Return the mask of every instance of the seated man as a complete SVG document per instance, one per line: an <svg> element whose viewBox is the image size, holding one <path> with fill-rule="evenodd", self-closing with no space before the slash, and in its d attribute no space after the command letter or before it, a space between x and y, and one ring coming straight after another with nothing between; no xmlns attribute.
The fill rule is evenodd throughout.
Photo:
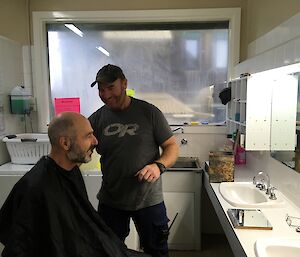
<svg viewBox="0 0 300 257"><path fill-rule="evenodd" d="M147 255L129 250L125 246L104 223L90 203L87 194L82 175L78 167L79 164L89 162L94 148L98 143L88 120L78 113L66 112L54 118L49 125L48 134L52 148L49 156L42 157L33 168L20 179L13 188L0 211L0 240L5 247L2 253L2 257L97 257L103 256L107 257L144 256Z"/></svg>

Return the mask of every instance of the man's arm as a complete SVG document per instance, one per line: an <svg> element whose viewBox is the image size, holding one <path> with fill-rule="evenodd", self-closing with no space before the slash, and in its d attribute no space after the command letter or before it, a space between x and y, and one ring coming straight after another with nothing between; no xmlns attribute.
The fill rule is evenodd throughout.
<svg viewBox="0 0 300 257"><path fill-rule="evenodd" d="M165 167L170 167L176 162L178 155L179 151L179 147L176 141L176 140L175 136L172 136L164 142L163 143L161 146L162 150L162 153L159 159L155 161L162 163Z"/></svg>
<svg viewBox="0 0 300 257"><path fill-rule="evenodd" d="M161 144L162 152L161 157L155 161L161 163L166 167L170 167L175 163L178 156L179 151L179 147L176 141L176 140L175 136L171 136L171 137ZM155 182L160 176L161 175L160 170L157 164L153 162L153 164L146 165L145 167L138 172L137 171L136 177L137 175L140 181L144 180L148 182Z"/></svg>

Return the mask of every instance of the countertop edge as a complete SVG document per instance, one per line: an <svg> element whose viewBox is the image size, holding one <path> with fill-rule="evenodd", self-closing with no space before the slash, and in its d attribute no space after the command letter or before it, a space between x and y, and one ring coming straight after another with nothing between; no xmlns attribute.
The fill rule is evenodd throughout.
<svg viewBox="0 0 300 257"><path fill-rule="evenodd" d="M204 172L203 178L204 186L215 210L228 241L233 252L235 256L240 257L247 257L247 256L237 236L232 227L230 222L227 217L222 206L209 181L209 177L207 173L208 172Z"/></svg>
<svg viewBox="0 0 300 257"><path fill-rule="evenodd" d="M273 230L261 230L237 229L233 227L227 213L227 209L232 208L237 208L226 202L219 192L219 183L210 183L208 173L204 172L203 178L204 188L206 188L208 195L215 209L226 236L234 254L237 257L256 257L254 246L256 240L263 238L295 238L300 239L300 233L297 233L293 227L289 227L285 221L286 215L287 213L292 216L300 217L299 209L295 207L291 201L285 196L286 200L287 200L284 207L272 208L259 208L273 226ZM252 181L253 172L246 167L242 167L235 170L235 181L242 182L247 182Z"/></svg>

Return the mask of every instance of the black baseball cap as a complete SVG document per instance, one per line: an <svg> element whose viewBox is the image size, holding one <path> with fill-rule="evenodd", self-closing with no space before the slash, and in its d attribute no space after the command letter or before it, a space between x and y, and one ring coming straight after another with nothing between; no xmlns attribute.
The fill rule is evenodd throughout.
<svg viewBox="0 0 300 257"><path fill-rule="evenodd" d="M96 83L98 83L98 87L102 86L100 85L111 83L118 79L126 79L126 78L121 68L115 65L109 64L108 64L104 66L97 72L96 79L91 85L91 87L95 86Z"/></svg>
<svg viewBox="0 0 300 257"><path fill-rule="evenodd" d="M226 105L230 100L231 102L231 87L227 87L223 89L219 94L219 98L220 98L223 105Z"/></svg>

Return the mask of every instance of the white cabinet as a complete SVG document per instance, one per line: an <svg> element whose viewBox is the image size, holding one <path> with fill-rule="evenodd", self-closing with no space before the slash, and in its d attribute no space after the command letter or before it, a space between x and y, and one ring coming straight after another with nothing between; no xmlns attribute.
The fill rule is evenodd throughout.
<svg viewBox="0 0 300 257"><path fill-rule="evenodd" d="M0 208L1 208L14 185L22 176L23 175L0 175ZM3 251L4 247L0 242L0 253ZM0 173L2 172L0 168Z"/></svg>
<svg viewBox="0 0 300 257"><path fill-rule="evenodd" d="M228 117L227 121L228 127L228 133L231 134L238 132L245 135L245 150L270 150L270 137L271 115L271 101L272 91L270 88L270 83L263 83L260 79L255 76L248 76L242 78L233 80L228 83L231 88L231 100L228 104Z"/></svg>
<svg viewBox="0 0 300 257"><path fill-rule="evenodd" d="M230 81L228 85L231 89L231 100L228 104L227 115L227 123L228 133L231 134L238 130L245 135L245 150L294 150L295 146L296 107L297 105L297 77L291 74L275 77L267 71L265 72L257 73L246 77Z"/></svg>
<svg viewBox="0 0 300 257"><path fill-rule="evenodd" d="M248 77L247 82L247 96L246 119L246 143L245 141L246 150L270 150L271 114L272 92L272 83L270 83L260 76L255 76L255 74Z"/></svg>
<svg viewBox="0 0 300 257"><path fill-rule="evenodd" d="M0 167L0 208L1 208L8 195L17 181L28 171L29 171L32 166L28 165L21 165L5 164ZM100 188L102 181L102 175L88 175L83 173L83 178L87 189L87 193L90 201L94 208L97 210L98 204L98 200L96 196ZM130 233L125 242L129 248L137 250L139 247L139 241L137 232L134 225L131 220L130 227ZM0 243L0 253L3 247Z"/></svg>
<svg viewBox="0 0 300 257"><path fill-rule="evenodd" d="M180 250L201 250L200 215L200 206L201 180L202 172L189 172L171 171L163 174L163 179L164 199L167 210L167 214L170 221L169 226L177 213L178 215L172 227L171 227L168 241L169 249Z"/></svg>
<svg viewBox="0 0 300 257"><path fill-rule="evenodd" d="M284 75L274 81L272 100L272 107L271 140L271 150L287 151L291 150L294 151L296 143L296 132L297 106L298 84L298 76L291 74L289 75Z"/></svg>
<svg viewBox="0 0 300 257"><path fill-rule="evenodd" d="M102 180L102 176L100 175L83 175L83 178L87 189L87 193L90 201L94 208L97 210L98 206L98 202L97 195L101 186ZM130 233L128 237L126 238L125 243L126 244L128 248L136 250L140 249L139 248L139 238L133 222L131 219L130 226Z"/></svg>
<svg viewBox="0 0 300 257"><path fill-rule="evenodd" d="M169 219L172 221L177 212L178 215L170 231L168 242L170 249L185 250L190 250L195 249L194 241L195 237L195 198L194 193L180 192L164 192L164 198L166 206Z"/></svg>
<svg viewBox="0 0 300 257"><path fill-rule="evenodd" d="M177 218L171 229L169 239L169 249L188 250L196 249L198 250L201 248L200 221L201 184L202 174L201 172L183 171L168 171L163 174L163 185L165 202L169 219L172 220L178 212ZM96 196L100 188L102 181L102 175L88 175L83 172L83 178L86 186L89 199L95 209L97 209L98 203ZM1 207L15 183L22 177L22 173L17 175L0 175L0 207ZM130 234L126 239L125 243L129 248L137 250L139 249L139 238L133 222L130 223ZM10 174L12 173L7 166L2 165L0 168L0 174ZM32 167L26 167L26 171L22 171L23 174Z"/></svg>
<svg viewBox="0 0 300 257"><path fill-rule="evenodd" d="M10 176L12 175L0 175L0 190L1 188L0 195L0 208L1 208L10 192L15 184L22 176L20 175Z"/></svg>

